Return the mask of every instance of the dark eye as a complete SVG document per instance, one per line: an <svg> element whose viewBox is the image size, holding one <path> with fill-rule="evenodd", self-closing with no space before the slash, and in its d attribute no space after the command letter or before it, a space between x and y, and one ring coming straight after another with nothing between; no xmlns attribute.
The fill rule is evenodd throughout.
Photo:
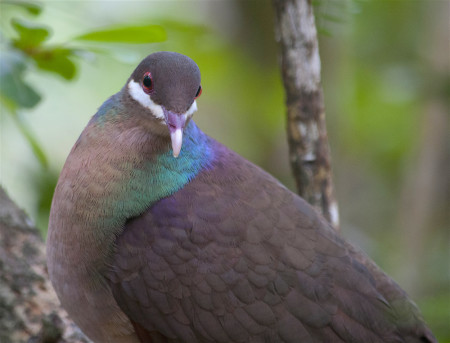
<svg viewBox="0 0 450 343"><path fill-rule="evenodd" d="M142 86L145 93L151 93L153 90L153 83L152 79L151 74L150 72L146 72L144 75L143 81L142 82Z"/></svg>
<svg viewBox="0 0 450 343"><path fill-rule="evenodd" d="M195 99L199 97L202 93L202 89L201 85L200 85L195 96Z"/></svg>

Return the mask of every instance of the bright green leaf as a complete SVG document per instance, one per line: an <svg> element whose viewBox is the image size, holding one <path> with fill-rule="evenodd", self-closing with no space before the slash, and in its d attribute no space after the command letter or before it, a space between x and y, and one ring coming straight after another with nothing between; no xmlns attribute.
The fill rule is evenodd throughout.
<svg viewBox="0 0 450 343"><path fill-rule="evenodd" d="M16 31L19 35L19 38L14 40L16 46L23 49L24 48L34 47L38 46L48 38L51 32L45 26L39 25L35 23L21 19L13 18L11 22L12 26Z"/></svg>
<svg viewBox="0 0 450 343"><path fill-rule="evenodd" d="M208 27L204 25L200 25L187 22L180 21L169 19L162 19L157 22L169 31L174 31L182 34L194 36L200 36L210 32L211 31Z"/></svg>
<svg viewBox="0 0 450 343"><path fill-rule="evenodd" d="M115 43L124 43L141 44L159 42L165 41L167 37L165 30L159 25L149 25L145 26L136 26L114 27L96 31L89 32L75 38L78 40L93 41Z"/></svg>
<svg viewBox="0 0 450 343"><path fill-rule="evenodd" d="M74 55L74 51L70 49L60 48L47 48L36 53L31 56L37 63L38 68L51 72L58 74L68 80L72 80L76 73L76 68L75 64L68 58Z"/></svg>
<svg viewBox="0 0 450 343"><path fill-rule="evenodd" d="M31 87L23 81L23 74L26 68L24 58L21 54L12 52L5 52L0 55L0 94L4 104L8 104L8 108L30 108L35 106L41 99L40 95Z"/></svg>
<svg viewBox="0 0 450 343"><path fill-rule="evenodd" d="M4 0L3 3L6 4L12 5L24 8L29 14L35 15L39 15L42 11L42 7L37 3L36 2L20 1L15 0L13 1Z"/></svg>

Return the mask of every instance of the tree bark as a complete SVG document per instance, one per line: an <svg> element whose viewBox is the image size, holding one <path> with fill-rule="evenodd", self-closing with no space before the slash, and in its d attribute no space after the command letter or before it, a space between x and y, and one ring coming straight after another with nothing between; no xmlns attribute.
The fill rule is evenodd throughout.
<svg viewBox="0 0 450 343"><path fill-rule="evenodd" d="M290 158L291 165L299 194L320 212L332 225L335 229L339 231L339 219L337 202L334 196L328 141L326 128L323 95L320 78L320 61L317 36L312 4L310 0L273 0L275 11L275 21L276 37L280 47L281 69L286 95L287 117L287 128Z"/></svg>
<svg viewBox="0 0 450 343"><path fill-rule="evenodd" d="M75 325L68 317L67 313L62 309L50 283L46 268L45 245L37 230L23 211L18 208L9 198L0 186L0 343L85 343L89 342Z"/></svg>

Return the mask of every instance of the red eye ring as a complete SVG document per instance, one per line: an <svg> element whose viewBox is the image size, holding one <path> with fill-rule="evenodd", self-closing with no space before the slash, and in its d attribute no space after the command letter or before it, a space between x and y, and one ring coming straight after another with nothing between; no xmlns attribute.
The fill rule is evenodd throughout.
<svg viewBox="0 0 450 343"><path fill-rule="evenodd" d="M153 82L152 77L150 72L146 72L144 75L142 82L142 87L145 93L149 94L150 93L153 91Z"/></svg>
<svg viewBox="0 0 450 343"><path fill-rule="evenodd" d="M194 98L195 99L197 99L202 93L202 89L201 85L200 85Z"/></svg>

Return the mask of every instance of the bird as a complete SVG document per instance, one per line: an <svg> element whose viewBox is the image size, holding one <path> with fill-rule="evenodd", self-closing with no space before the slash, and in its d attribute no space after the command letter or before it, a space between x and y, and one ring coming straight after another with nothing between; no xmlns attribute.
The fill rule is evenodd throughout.
<svg viewBox="0 0 450 343"><path fill-rule="evenodd" d="M120 91L105 101L90 120L73 147L62 169L52 200L47 241L47 259L49 276L62 305L74 321L91 340L101 343L176 342L421 342L437 342L414 303L401 288L361 251L343 239L314 208L262 169L202 132L191 119L202 91L200 69L190 57L174 52L159 51L151 54L141 61Z"/></svg>

